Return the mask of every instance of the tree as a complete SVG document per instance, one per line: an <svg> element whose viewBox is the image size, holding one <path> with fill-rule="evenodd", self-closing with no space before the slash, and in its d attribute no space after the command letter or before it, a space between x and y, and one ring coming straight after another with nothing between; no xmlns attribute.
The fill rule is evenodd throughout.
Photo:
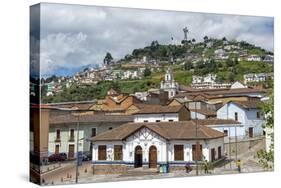
<svg viewBox="0 0 281 188"><path fill-rule="evenodd" d="M158 48L159 46L159 44L157 40L153 41L152 40L150 47L153 51L154 50Z"/></svg>
<svg viewBox="0 0 281 188"><path fill-rule="evenodd" d="M185 45L189 43L188 42L187 40L183 40L182 39L181 44Z"/></svg>
<svg viewBox="0 0 281 188"><path fill-rule="evenodd" d="M47 78L45 81L45 83L55 82L59 79L58 78L56 75L52 75L52 76Z"/></svg>
<svg viewBox="0 0 281 188"><path fill-rule="evenodd" d="M105 57L104 58L104 64L107 65L111 64L111 63L113 59L112 55L110 54L112 53L107 52Z"/></svg>
<svg viewBox="0 0 281 188"><path fill-rule="evenodd" d="M232 72L230 72L228 76L228 80L231 82L234 82L235 80L235 74Z"/></svg>
<svg viewBox="0 0 281 188"><path fill-rule="evenodd" d="M204 36L203 41L204 39L205 44L208 40L208 36Z"/></svg>
<svg viewBox="0 0 281 188"><path fill-rule="evenodd" d="M151 70L150 69L146 67L144 71L144 77L147 77L151 75Z"/></svg>
<svg viewBox="0 0 281 188"><path fill-rule="evenodd" d="M197 40L193 38L192 41L192 43L195 43L196 41Z"/></svg>
<svg viewBox="0 0 281 188"><path fill-rule="evenodd" d="M222 39L223 41L227 41L226 37L223 37Z"/></svg>
<svg viewBox="0 0 281 188"><path fill-rule="evenodd" d="M193 64L189 61L185 63L184 66L184 70L189 70L193 68Z"/></svg>
<svg viewBox="0 0 281 188"><path fill-rule="evenodd" d="M273 113L274 105L274 100L273 91L269 99L269 101L265 103L262 107L262 111L265 116L265 123L264 127L266 131L267 136L270 138L270 145L268 150L261 150L257 152L257 155L260 163L264 169L269 170L274 169L274 131L273 133L274 125L274 111Z"/></svg>

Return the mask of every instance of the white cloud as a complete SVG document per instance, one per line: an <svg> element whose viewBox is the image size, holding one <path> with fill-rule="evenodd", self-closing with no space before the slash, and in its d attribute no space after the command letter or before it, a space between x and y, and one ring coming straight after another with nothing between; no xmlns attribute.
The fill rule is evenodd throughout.
<svg viewBox="0 0 281 188"><path fill-rule="evenodd" d="M44 75L56 70L56 68L65 66L72 67L76 67L78 64L78 62L72 61L68 57L72 55L75 55L83 57L89 55L89 51L87 45L86 38L87 40L87 35L81 32L76 34L64 33L50 34L46 36L47 37L41 39L40 50L40 55L41 73Z"/></svg>
<svg viewBox="0 0 281 188"><path fill-rule="evenodd" d="M228 15L208 14L168 11L147 10L135 9L88 6L53 4L42 4L41 13L41 33L42 41L41 46L43 50L41 55L44 60L41 64L43 72L48 73L61 66L75 67L95 63L102 63L103 57L107 51L111 52L114 57L118 59L123 57L134 49L143 47L150 44L152 40L157 40L163 44L167 44L171 42L171 36L178 41L183 40L183 33L182 28L186 26L190 29L189 37L201 42L205 35L217 38L225 37L229 39L246 40L251 43L258 45L269 50L273 50L273 18L246 16Z"/></svg>

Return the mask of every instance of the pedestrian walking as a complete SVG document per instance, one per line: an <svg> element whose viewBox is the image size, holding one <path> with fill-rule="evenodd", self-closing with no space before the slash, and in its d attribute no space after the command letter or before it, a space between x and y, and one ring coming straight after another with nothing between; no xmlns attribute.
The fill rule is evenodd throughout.
<svg viewBox="0 0 281 188"><path fill-rule="evenodd" d="M237 167L238 173L241 173L241 160L239 158L237 161Z"/></svg>
<svg viewBox="0 0 281 188"><path fill-rule="evenodd" d="M192 171L192 167L191 167L190 163L186 163L185 167L186 171L186 173L190 173Z"/></svg>
<svg viewBox="0 0 281 188"><path fill-rule="evenodd" d="M206 174L210 173L208 171L209 166L208 165L208 161L206 159L204 162L204 170L205 174Z"/></svg>

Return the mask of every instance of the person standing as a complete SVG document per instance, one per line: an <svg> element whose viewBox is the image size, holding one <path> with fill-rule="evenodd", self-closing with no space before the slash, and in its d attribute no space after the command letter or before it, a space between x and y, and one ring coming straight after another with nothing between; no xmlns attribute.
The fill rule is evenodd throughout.
<svg viewBox="0 0 281 188"><path fill-rule="evenodd" d="M239 158L237 161L237 167L238 173L241 173L241 160Z"/></svg>
<svg viewBox="0 0 281 188"><path fill-rule="evenodd" d="M204 162L204 170L205 174L206 174L210 173L208 171L208 161L206 159Z"/></svg>
<svg viewBox="0 0 281 188"><path fill-rule="evenodd" d="M192 167L191 167L190 163L186 163L185 167L186 171L186 173L190 173L192 171Z"/></svg>

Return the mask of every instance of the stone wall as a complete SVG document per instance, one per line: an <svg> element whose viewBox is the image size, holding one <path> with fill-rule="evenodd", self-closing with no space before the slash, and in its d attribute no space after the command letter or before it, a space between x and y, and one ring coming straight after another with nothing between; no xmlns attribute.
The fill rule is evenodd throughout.
<svg viewBox="0 0 281 188"><path fill-rule="evenodd" d="M93 167L93 174L121 174L127 171L131 168L133 167L131 167L126 165L120 164L110 164L100 165L94 164Z"/></svg>
<svg viewBox="0 0 281 188"><path fill-rule="evenodd" d="M173 165L169 166L169 172L171 172L181 170L185 170L185 166L173 166L175 165L171 166Z"/></svg>
<svg viewBox="0 0 281 188"><path fill-rule="evenodd" d="M258 147L257 150L261 149L265 149L265 141L264 137L258 137L260 138L256 138L250 139L237 141L237 145L234 141L232 141L229 143L225 142L224 145L224 150L227 154L228 158L230 153L231 154L231 158L234 158L236 154L236 144L237 146L237 155L239 155L247 152L253 148L254 146Z"/></svg>

